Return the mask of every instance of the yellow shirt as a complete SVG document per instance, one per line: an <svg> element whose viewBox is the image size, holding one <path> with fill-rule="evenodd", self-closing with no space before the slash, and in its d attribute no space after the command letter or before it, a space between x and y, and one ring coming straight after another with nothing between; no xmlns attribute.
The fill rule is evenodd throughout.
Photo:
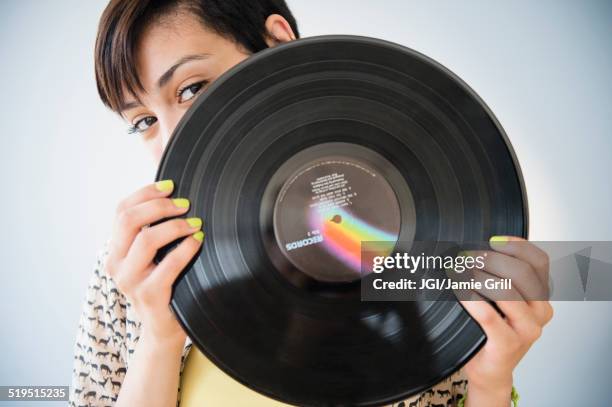
<svg viewBox="0 0 612 407"><path fill-rule="evenodd" d="M216 366L193 345L187 357L181 378L180 407L224 406L247 407L280 407L289 405L273 400L250 389L236 381Z"/></svg>

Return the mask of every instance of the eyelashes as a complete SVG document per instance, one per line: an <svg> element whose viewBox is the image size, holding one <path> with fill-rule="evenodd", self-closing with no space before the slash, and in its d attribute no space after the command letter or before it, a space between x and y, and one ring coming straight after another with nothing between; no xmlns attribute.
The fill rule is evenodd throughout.
<svg viewBox="0 0 612 407"><path fill-rule="evenodd" d="M137 122L127 128L129 129L127 130L129 134L137 133L141 133L145 131L154 124L157 120L158 119L153 116L148 116L138 120Z"/></svg>
<svg viewBox="0 0 612 407"><path fill-rule="evenodd" d="M208 83L208 81L204 80L202 81L196 82L181 88L177 92L178 103L183 103L192 99L201 92Z"/></svg>

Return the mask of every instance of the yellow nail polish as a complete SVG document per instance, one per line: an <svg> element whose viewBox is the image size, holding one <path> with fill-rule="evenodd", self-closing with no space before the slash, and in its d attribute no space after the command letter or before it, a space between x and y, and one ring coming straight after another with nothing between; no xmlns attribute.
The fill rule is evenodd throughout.
<svg viewBox="0 0 612 407"><path fill-rule="evenodd" d="M194 239L195 239L200 242L202 242L204 238L204 232L200 231L198 231L192 235Z"/></svg>
<svg viewBox="0 0 612 407"><path fill-rule="evenodd" d="M509 238L506 236L492 236L489 240L492 245L496 245L500 246L503 245L509 241Z"/></svg>
<svg viewBox="0 0 612 407"><path fill-rule="evenodd" d="M174 198L176 199L172 199L172 201L176 207L181 208L188 208L189 206L189 200L184 198Z"/></svg>
<svg viewBox="0 0 612 407"><path fill-rule="evenodd" d="M156 189L161 192L169 192L173 190L174 186L174 184L172 180L160 180L162 181L157 181L155 184Z"/></svg>
<svg viewBox="0 0 612 407"><path fill-rule="evenodd" d="M190 227L195 228L199 228L202 226L202 222L201 218L195 217L191 217L193 218L187 218L186 220Z"/></svg>

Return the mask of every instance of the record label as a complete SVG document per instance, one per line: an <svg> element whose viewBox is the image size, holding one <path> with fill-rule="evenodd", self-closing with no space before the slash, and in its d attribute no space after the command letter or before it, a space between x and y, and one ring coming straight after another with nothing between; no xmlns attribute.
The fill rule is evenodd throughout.
<svg viewBox="0 0 612 407"><path fill-rule="evenodd" d="M274 230L277 241L284 255L300 270L316 280L326 282L345 282L359 279L361 268L361 241L395 242L399 236L400 226L400 210L396 195L389 184L376 170L360 160L346 156L325 156L306 165L291 175L279 193L274 210Z"/></svg>

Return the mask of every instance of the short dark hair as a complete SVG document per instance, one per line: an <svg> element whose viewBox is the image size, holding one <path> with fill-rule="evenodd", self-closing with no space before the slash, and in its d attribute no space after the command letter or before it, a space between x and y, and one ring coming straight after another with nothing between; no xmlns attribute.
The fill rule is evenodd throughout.
<svg viewBox="0 0 612 407"><path fill-rule="evenodd" d="M220 35L232 40L249 52L255 53L267 47L265 21L270 14L278 14L284 17L290 25L296 37L300 38L296 21L284 0L111 0L103 12L99 24L95 47L95 75L98 92L103 103L115 112L120 112L124 103L123 87L134 96L138 90L145 90L135 71L135 48L139 37L148 24L158 21L172 12L180 10L194 13L206 27Z"/></svg>

